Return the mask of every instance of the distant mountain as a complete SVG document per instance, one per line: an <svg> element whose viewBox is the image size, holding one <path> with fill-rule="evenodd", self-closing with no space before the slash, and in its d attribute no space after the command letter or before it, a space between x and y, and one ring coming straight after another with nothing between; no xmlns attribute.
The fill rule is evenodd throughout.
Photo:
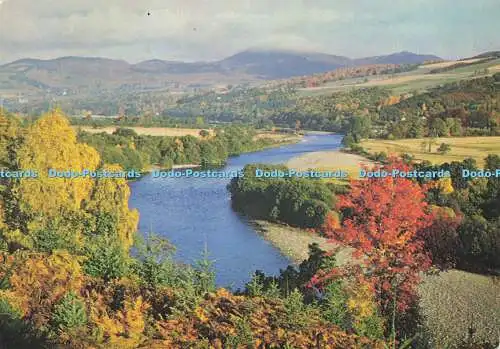
<svg viewBox="0 0 500 349"><path fill-rule="evenodd" d="M243 69L246 73L266 79L273 79L286 78L294 76L309 75L324 72L351 65L351 60L346 57L318 53L302 52L279 50L250 50L238 53L219 62L222 67L233 71Z"/></svg>
<svg viewBox="0 0 500 349"><path fill-rule="evenodd" d="M129 64L123 60L118 60L96 57L73 57L69 56L49 60L31 59L23 59L1 66L0 69L16 69L17 71L42 70L51 73L56 73L65 72L69 74L86 75L86 74L99 75L104 78L108 75L127 72L129 69Z"/></svg>
<svg viewBox="0 0 500 349"><path fill-rule="evenodd" d="M437 61L443 59L435 55L421 54L416 54L411 52L405 51L400 52L387 55L377 56L370 57L357 59L353 60L355 65L383 64L417 64L422 63L426 61Z"/></svg>
<svg viewBox="0 0 500 349"><path fill-rule="evenodd" d="M131 69L134 71L144 73L167 74L190 74L213 73L223 73L223 71L217 62L213 63L206 63L202 62L188 63L177 61L165 61L155 59L157 60L151 60L145 61L132 65Z"/></svg>
<svg viewBox="0 0 500 349"><path fill-rule="evenodd" d="M168 88L175 86L198 86L198 87L238 83L261 80L270 80L322 73L344 67L378 64L412 64L441 58L431 55L421 55L408 52L403 52L380 56L357 59L315 52L308 52L285 50L247 50L215 62L200 62L188 63L179 61L149 60L130 65L127 61L95 57L64 57L46 60L26 58L0 66L0 91L1 95L30 94L43 94L56 91L64 91L64 95L81 94L91 91L126 89L126 90Z"/></svg>
<svg viewBox="0 0 500 349"><path fill-rule="evenodd" d="M236 54L219 61L207 63L202 62L190 63L155 60L142 62L135 65L132 70L160 74L187 74L216 73L229 74L237 72L253 76L260 79L277 79L316 74L334 70L343 67L378 64L412 64L421 63L428 60L442 60L438 57L433 55L421 55L408 52L402 52L384 56L380 56L357 59L351 59L347 57L314 52L307 52L284 50L248 50Z"/></svg>

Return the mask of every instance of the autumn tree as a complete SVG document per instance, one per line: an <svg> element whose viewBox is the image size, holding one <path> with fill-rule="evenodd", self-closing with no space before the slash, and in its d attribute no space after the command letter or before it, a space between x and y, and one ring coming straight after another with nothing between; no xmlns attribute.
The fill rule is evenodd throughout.
<svg viewBox="0 0 500 349"><path fill-rule="evenodd" d="M42 251L48 246L68 249L75 252L81 250L87 237L104 234L101 223L103 216L110 216L114 222L112 232L124 251L132 245L132 236L138 223L138 213L127 208L130 191L124 178L91 178L90 176L77 178L51 178L48 170L65 171L71 170L79 172L86 170L92 171L105 169L117 172L121 167L102 167L98 152L88 145L77 142L76 134L66 117L57 109L39 118L23 135L23 141L15 153L15 164L21 170L33 170L38 172L38 178L13 180L5 195L9 197L9 208L3 211L5 225L2 234L11 249L24 248L37 248L40 239L44 239ZM51 241L45 241L50 237Z"/></svg>
<svg viewBox="0 0 500 349"><path fill-rule="evenodd" d="M353 248L353 257L357 262L341 268L335 268L328 273L319 274L312 281L319 282L341 275L354 275L370 283L377 295L383 314L387 315L391 313L392 306L396 301L399 311L405 311L414 301L420 272L430 268L430 260L424 250L424 243L419 237L418 232L429 225L429 218L424 190L416 183L408 179L388 176L384 178L370 178L366 180L355 180L351 182L351 192L339 198L337 208L343 212L344 218L340 228L335 228L336 224L327 224L324 233L334 242L343 244ZM390 163L384 170L390 171L394 168L404 171L410 167L391 158Z"/></svg>

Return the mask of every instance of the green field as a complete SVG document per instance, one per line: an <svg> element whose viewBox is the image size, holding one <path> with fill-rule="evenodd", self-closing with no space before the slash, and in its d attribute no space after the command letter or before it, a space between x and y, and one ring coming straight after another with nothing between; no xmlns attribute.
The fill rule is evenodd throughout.
<svg viewBox="0 0 500 349"><path fill-rule="evenodd" d="M355 78L329 82L323 86L310 88L299 89L300 95L307 96L321 95L353 89L372 87L380 87L390 89L393 95L397 95L414 91L424 91L443 84L469 79L475 77L480 77L481 75L474 76L474 71L485 69L489 69L489 73L482 76L490 75L499 71L500 59L496 59L488 62L475 64L464 67L460 67L446 72L434 74L429 74L434 65L426 66L424 65L413 71L396 74L371 76L366 78Z"/></svg>
<svg viewBox="0 0 500 349"><path fill-rule="evenodd" d="M430 153L422 148L422 143L425 139L384 140L366 140L361 142L361 146L368 152L372 154L380 152L384 152L388 155L399 155L403 153L408 153L413 155L416 160L428 160L435 164L454 161L461 161L467 158L472 158L476 160L479 166L483 165L485 157L489 154L495 154L500 155L500 137L451 137L449 138L440 138L436 139L436 144L432 146ZM444 155L437 153L437 149L441 143L448 143L451 147L451 151Z"/></svg>

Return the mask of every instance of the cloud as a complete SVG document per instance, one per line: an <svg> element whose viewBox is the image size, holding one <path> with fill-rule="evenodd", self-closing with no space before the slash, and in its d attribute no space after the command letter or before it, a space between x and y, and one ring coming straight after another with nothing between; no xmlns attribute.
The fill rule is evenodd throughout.
<svg viewBox="0 0 500 349"><path fill-rule="evenodd" d="M0 62L29 56L47 58L63 55L105 56L133 61L151 58L194 60L217 59L251 47L259 46L314 50L355 57L381 54L401 50L435 53L446 57L465 56L481 51L498 48L499 44L496 35L500 30L496 15L500 9L498 0L457 1L451 0L418 0L414 1L382 0L170 0L0 0Z"/></svg>

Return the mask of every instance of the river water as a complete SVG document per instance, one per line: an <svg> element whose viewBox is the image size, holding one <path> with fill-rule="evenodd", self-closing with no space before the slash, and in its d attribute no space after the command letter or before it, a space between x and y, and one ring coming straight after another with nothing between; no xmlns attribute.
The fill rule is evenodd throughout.
<svg viewBox="0 0 500 349"><path fill-rule="evenodd" d="M291 262L269 243L257 234L246 222L245 218L234 212L231 207L230 195L226 187L231 179L203 178L153 178L152 175L146 175L141 180L130 183L131 191L130 206L139 210L140 214L139 230L143 232L152 231L165 237L177 247L176 259L182 262L191 264L202 256L205 244L207 245L210 259L214 261L216 272L216 282L218 286L236 288L243 287L255 270L261 270L268 274L276 275ZM307 135L298 143L256 152L243 154L229 159L227 165L217 171L229 171L238 170L251 163L277 164L286 162L292 158L310 152L336 149L340 147L341 135Z"/></svg>

